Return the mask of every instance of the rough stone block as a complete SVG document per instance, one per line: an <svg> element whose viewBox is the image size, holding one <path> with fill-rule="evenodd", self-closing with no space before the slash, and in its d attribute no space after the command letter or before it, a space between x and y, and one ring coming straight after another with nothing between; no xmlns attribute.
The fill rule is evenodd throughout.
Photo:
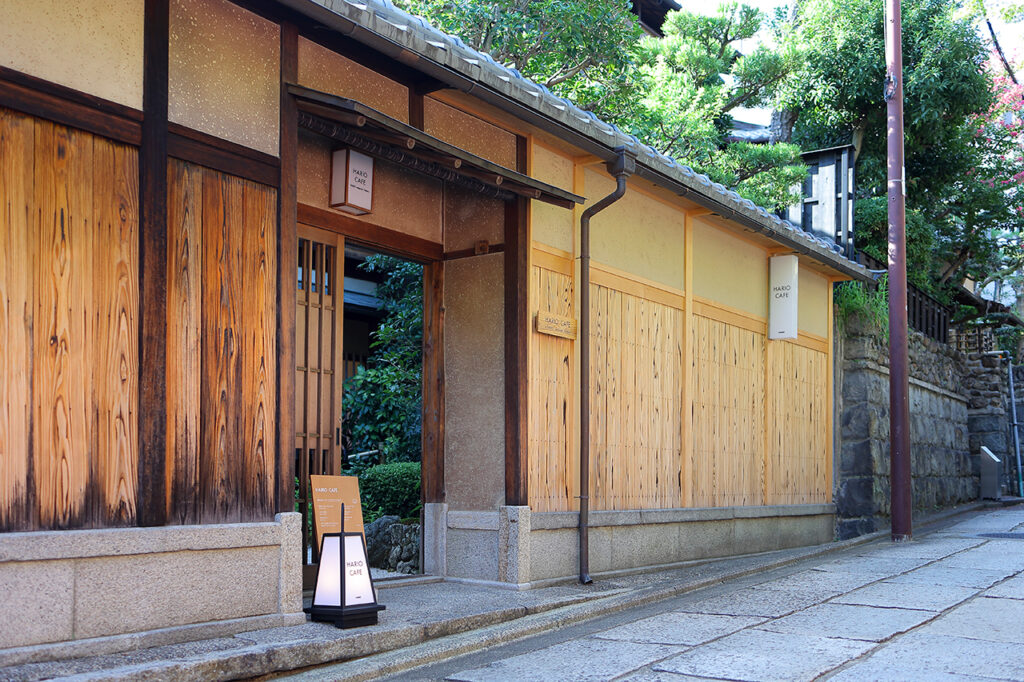
<svg viewBox="0 0 1024 682"><path fill-rule="evenodd" d="M874 513L875 505L872 485L873 479L869 477L857 477L842 481L837 492L835 501L838 516L847 518L864 516Z"/></svg>
<svg viewBox="0 0 1024 682"><path fill-rule="evenodd" d="M838 520L836 524L836 540L844 540L860 536L865 534L875 532L876 526L874 519L870 517Z"/></svg>
<svg viewBox="0 0 1024 682"><path fill-rule="evenodd" d="M67 640L73 638L74 580L74 561L14 562L0 563L0 594L0 649Z"/></svg>
<svg viewBox="0 0 1024 682"><path fill-rule="evenodd" d="M844 440L841 451L840 460L840 469L842 474L852 476L867 476L873 474L873 465L871 441L866 440L848 441Z"/></svg>

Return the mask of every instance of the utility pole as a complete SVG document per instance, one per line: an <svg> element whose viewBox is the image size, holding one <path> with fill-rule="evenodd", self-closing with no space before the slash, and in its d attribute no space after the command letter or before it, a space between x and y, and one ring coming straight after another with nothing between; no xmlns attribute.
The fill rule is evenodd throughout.
<svg viewBox="0 0 1024 682"><path fill-rule="evenodd" d="M887 105L887 152L888 234L890 427L890 486L891 538L893 542L907 541L912 538L912 488L910 454L909 411L907 288L905 232L905 187L901 26L900 0L886 0L885 32L886 72L884 94Z"/></svg>

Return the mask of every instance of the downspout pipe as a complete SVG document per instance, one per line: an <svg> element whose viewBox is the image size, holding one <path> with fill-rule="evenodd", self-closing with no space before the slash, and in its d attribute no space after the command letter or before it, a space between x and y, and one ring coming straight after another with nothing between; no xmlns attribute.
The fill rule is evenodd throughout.
<svg viewBox="0 0 1024 682"><path fill-rule="evenodd" d="M583 585L593 582L589 574L589 532L590 436L590 276L590 222L592 217L618 200L625 194L627 178L636 172L636 155L624 147L617 147L615 159L606 164L608 172L616 178L616 189L611 193L584 211L580 219L581 235L580 262L581 266L580 285L580 439L580 483L579 542L579 580Z"/></svg>

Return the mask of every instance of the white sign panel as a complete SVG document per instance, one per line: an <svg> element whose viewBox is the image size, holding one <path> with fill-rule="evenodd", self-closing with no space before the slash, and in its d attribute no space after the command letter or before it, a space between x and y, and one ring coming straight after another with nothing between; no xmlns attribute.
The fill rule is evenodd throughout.
<svg viewBox="0 0 1024 682"><path fill-rule="evenodd" d="M313 603L314 606L341 606L341 596L343 586L345 598L344 606L373 605L376 601L372 585L370 572L361 534L346 534L344 538L344 576L341 569L341 538L337 535L330 535L324 538Z"/></svg>
<svg viewBox="0 0 1024 682"><path fill-rule="evenodd" d="M769 294L769 339L794 339L798 337L798 276L799 268L797 255L785 255L770 257Z"/></svg>
<svg viewBox="0 0 1024 682"><path fill-rule="evenodd" d="M352 150L340 149L332 153L330 206L356 215L372 212L373 190L373 159L366 155Z"/></svg>
<svg viewBox="0 0 1024 682"><path fill-rule="evenodd" d="M372 586L369 567L367 562L361 535L345 535L345 606L374 604L376 600Z"/></svg>

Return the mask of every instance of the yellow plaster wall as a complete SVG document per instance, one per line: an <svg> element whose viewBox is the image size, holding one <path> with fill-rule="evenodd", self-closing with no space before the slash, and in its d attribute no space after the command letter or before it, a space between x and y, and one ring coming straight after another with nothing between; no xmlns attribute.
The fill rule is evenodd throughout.
<svg viewBox="0 0 1024 682"><path fill-rule="evenodd" d="M757 246L736 237L698 218L693 220L693 294L763 317L767 316L768 264L766 252Z"/></svg>
<svg viewBox="0 0 1024 682"><path fill-rule="evenodd" d="M174 122L277 157L279 144L280 56L280 27L225 0L170 0L169 119Z"/></svg>
<svg viewBox="0 0 1024 682"><path fill-rule="evenodd" d="M477 241L486 240L491 245L503 244L504 239L504 229L505 207L504 202L498 199L482 196L470 190L453 185L447 185L444 192L444 251L455 251L474 247Z"/></svg>
<svg viewBox="0 0 1024 682"><path fill-rule="evenodd" d="M828 337L828 307L830 303L830 295L831 283L823 276L804 267L800 267L798 275L798 329L823 337Z"/></svg>
<svg viewBox="0 0 1024 682"><path fill-rule="evenodd" d="M442 184L440 180L404 170L400 167L376 158L374 165L374 183L373 212L353 218L439 243L442 239ZM329 208L330 154L336 143L300 130L297 163L297 196L299 202L321 208Z"/></svg>
<svg viewBox="0 0 1024 682"><path fill-rule="evenodd" d="M0 65L137 109L142 107L144 1L137 0L0 0Z"/></svg>
<svg viewBox="0 0 1024 682"><path fill-rule="evenodd" d="M684 213L638 192L627 189L626 194L619 200L595 216L591 222L591 257L596 261L644 278L679 289L684 287ZM616 184L611 178L588 168L584 174L584 192L588 200L587 205L591 205L613 191Z"/></svg>
<svg viewBox="0 0 1024 682"><path fill-rule="evenodd" d="M531 201L532 234L534 240L562 250L572 254L574 246L574 214L572 210L539 201ZM530 173L533 178L572 192L574 167L573 160L539 145L533 144L531 150L532 155Z"/></svg>
<svg viewBox="0 0 1024 682"><path fill-rule="evenodd" d="M471 153L510 169L516 170L516 136L509 132L427 96L424 100L424 130L431 135Z"/></svg>
<svg viewBox="0 0 1024 682"><path fill-rule="evenodd" d="M298 48L298 80L300 85L357 101L400 121L408 123L408 88L385 77L314 42L300 37Z"/></svg>

